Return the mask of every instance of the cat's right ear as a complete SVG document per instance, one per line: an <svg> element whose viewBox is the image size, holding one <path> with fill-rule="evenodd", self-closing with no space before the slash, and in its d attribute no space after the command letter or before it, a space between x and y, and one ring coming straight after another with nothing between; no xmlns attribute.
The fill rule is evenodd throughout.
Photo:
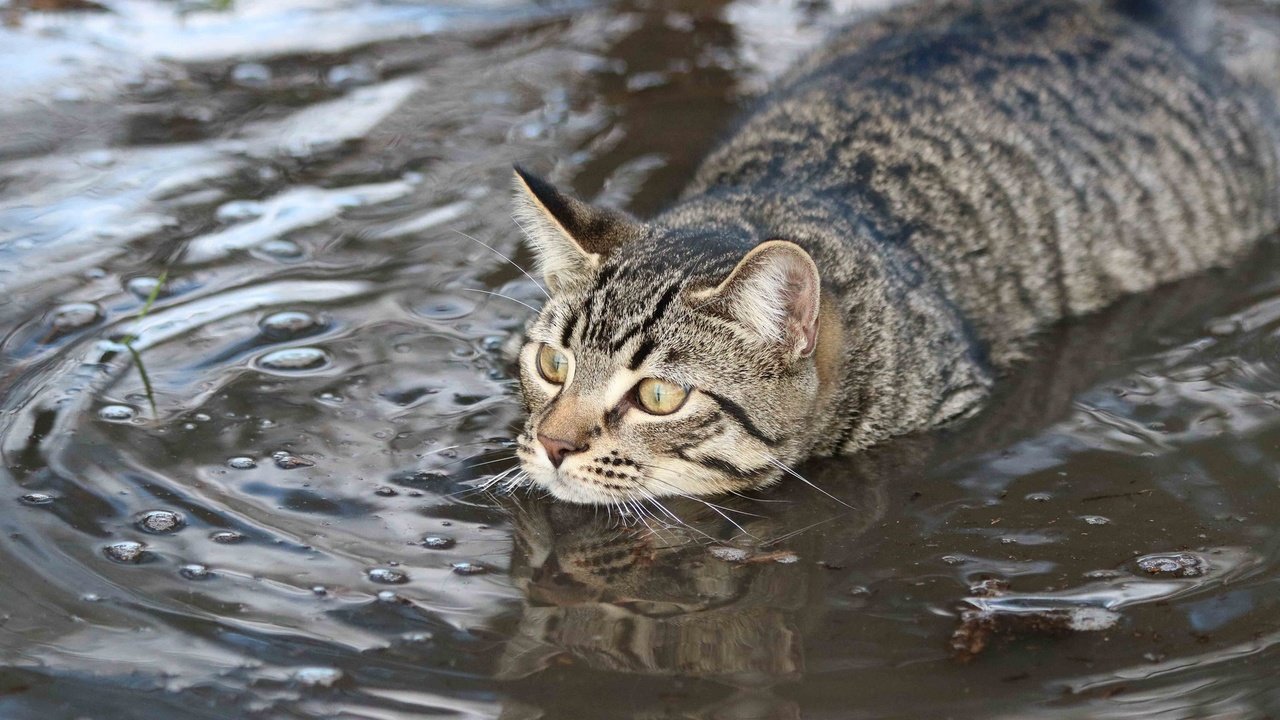
<svg viewBox="0 0 1280 720"><path fill-rule="evenodd" d="M514 170L514 217L532 246L539 269L548 285L554 291L589 276L615 247L641 232L641 224L620 211L595 207L560 191L547 181L515 165Z"/></svg>

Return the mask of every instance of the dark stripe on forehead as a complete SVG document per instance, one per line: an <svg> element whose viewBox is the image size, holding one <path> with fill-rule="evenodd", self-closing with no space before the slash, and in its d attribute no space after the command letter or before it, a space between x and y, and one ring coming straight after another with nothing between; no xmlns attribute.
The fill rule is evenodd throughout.
<svg viewBox="0 0 1280 720"><path fill-rule="evenodd" d="M632 356L627 366L629 370L636 371L653 350L655 346L654 341L650 338L645 337L641 342Z"/></svg>
<svg viewBox="0 0 1280 720"><path fill-rule="evenodd" d="M588 329L592 327L593 323L593 314L597 296L601 291L610 281L617 271L616 267L607 265L600 270L596 280L596 286L588 296L582 307L581 318L585 322Z"/></svg>
<svg viewBox="0 0 1280 720"><path fill-rule="evenodd" d="M770 447L775 445L780 441L770 437L761 431L742 407L734 402L717 394L702 390L704 394L718 404L721 409L736 420L748 434Z"/></svg>
<svg viewBox="0 0 1280 720"><path fill-rule="evenodd" d="M569 348L575 330L579 319L581 317L579 313L571 311L570 317L566 319L561 334L560 343L562 348Z"/></svg>
<svg viewBox="0 0 1280 720"><path fill-rule="evenodd" d="M681 288L681 284L678 280L667 287L647 316L638 322L634 323L613 340L608 349L610 353L616 353L638 333L644 333L659 321Z"/></svg>

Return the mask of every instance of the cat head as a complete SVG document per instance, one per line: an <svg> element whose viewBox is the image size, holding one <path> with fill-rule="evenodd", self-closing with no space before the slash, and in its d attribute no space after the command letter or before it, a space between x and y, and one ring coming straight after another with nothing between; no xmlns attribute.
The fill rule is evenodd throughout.
<svg viewBox="0 0 1280 720"><path fill-rule="evenodd" d="M803 449L818 386L814 355L818 339L820 283L816 264L800 246L783 240L753 237L732 223L675 229L641 222L618 211L596 207L564 194L542 179L516 169L516 218L531 244L550 298L530 324L519 357L520 382L529 418L518 440L518 455L531 480L557 498L573 502L609 504L670 495L700 496L758 487L772 482Z"/></svg>

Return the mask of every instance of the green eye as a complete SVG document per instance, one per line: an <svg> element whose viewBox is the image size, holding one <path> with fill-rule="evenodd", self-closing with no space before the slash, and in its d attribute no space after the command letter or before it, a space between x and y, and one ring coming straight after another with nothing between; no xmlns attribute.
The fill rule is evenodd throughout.
<svg viewBox="0 0 1280 720"><path fill-rule="evenodd" d="M688 396L689 390L681 385L654 378L646 378L637 385L636 395L640 407L648 413L656 415L665 415L673 413L682 407Z"/></svg>
<svg viewBox="0 0 1280 720"><path fill-rule="evenodd" d="M559 385L564 383L567 378L569 366L569 359L565 354L545 344L540 347L537 356L536 365L542 377L549 382Z"/></svg>

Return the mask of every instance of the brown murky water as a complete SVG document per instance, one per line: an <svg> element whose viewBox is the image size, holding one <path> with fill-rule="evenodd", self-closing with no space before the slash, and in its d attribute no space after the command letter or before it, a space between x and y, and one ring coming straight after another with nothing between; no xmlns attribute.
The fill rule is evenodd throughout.
<svg viewBox="0 0 1280 720"><path fill-rule="evenodd" d="M1280 715L1280 251L1268 248L1244 267L1161 290L1050 334L985 416L947 433L893 443L865 456L803 467L835 500L794 482L755 498L673 510L688 527L630 529L601 513L476 493L475 483L510 466L506 437L520 412L500 349L540 297L530 282L481 243L526 263L507 209L509 163L518 159L578 190L647 213L674 196L699 155L770 76L863 1L740 0L387 2L99 0L105 11L44 12L11 0L0 9L0 453L0 718L871 718L1250 718ZM145 317L138 319L161 274L166 279Z"/></svg>

